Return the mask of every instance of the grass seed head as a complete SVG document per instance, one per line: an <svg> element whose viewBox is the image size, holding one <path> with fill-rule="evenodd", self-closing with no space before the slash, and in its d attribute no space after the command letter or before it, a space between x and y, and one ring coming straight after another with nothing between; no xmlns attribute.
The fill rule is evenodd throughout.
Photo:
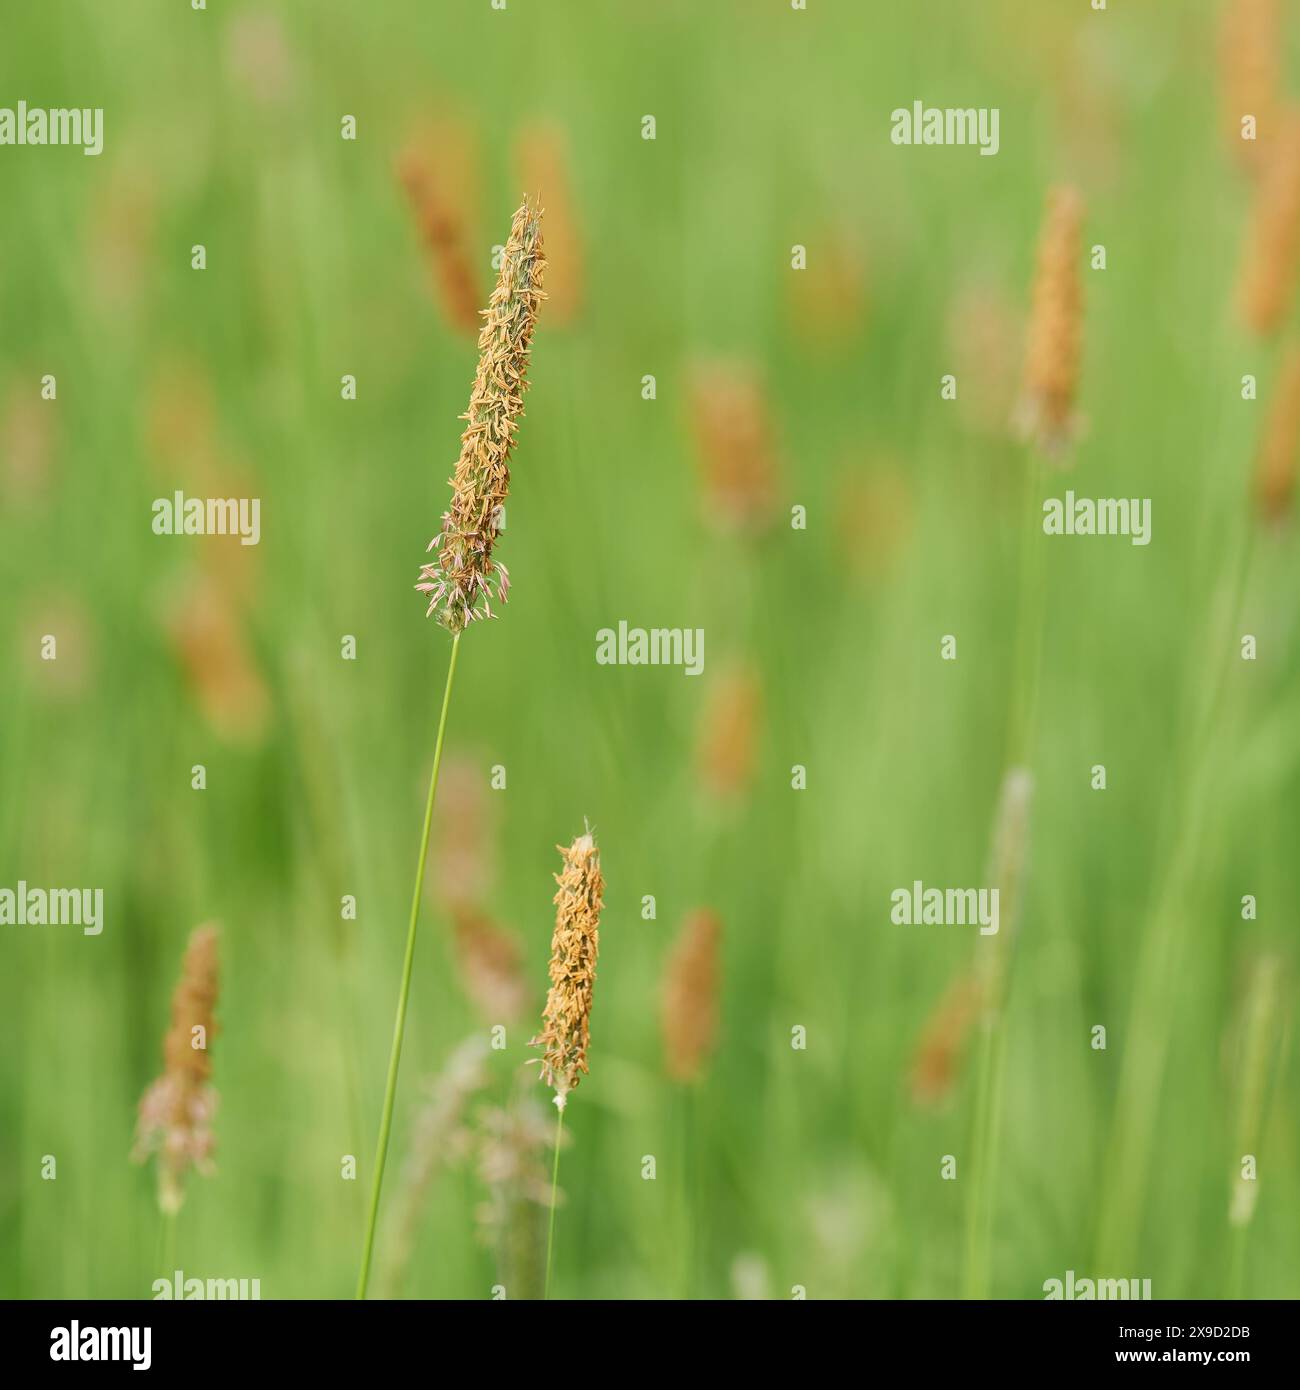
<svg viewBox="0 0 1300 1390"><path fill-rule="evenodd" d="M476 908L486 900L497 876L495 803L486 790L480 759L451 752L444 758L435 808L432 860L435 871L427 879L429 895L442 911L452 913Z"/></svg>
<svg viewBox="0 0 1300 1390"><path fill-rule="evenodd" d="M522 968L522 950L515 936L498 926L483 911L459 905L453 912L454 936L459 969L466 991L486 1022L493 1024L511 1021L519 1017L525 1007L528 991Z"/></svg>
<svg viewBox="0 0 1300 1390"><path fill-rule="evenodd" d="M247 633L243 617L225 585L212 573L202 572L174 596L165 617L166 633L193 697L209 726L223 739L234 744L254 745L260 741L270 718L271 700Z"/></svg>
<svg viewBox="0 0 1300 1390"><path fill-rule="evenodd" d="M1252 213L1239 280L1238 296L1241 315L1249 329L1262 336L1272 335L1287 317L1294 295L1297 257L1300 253L1300 111L1292 110L1283 118L1276 137L1262 157L1259 180L1255 188Z"/></svg>
<svg viewBox="0 0 1300 1390"><path fill-rule="evenodd" d="M1276 524L1284 522L1290 513L1296 484L1297 454L1300 449L1300 344L1293 340L1284 355L1258 458L1255 477L1255 495L1259 514L1265 522Z"/></svg>
<svg viewBox="0 0 1300 1390"><path fill-rule="evenodd" d="M1083 298L1080 265L1084 208L1080 194L1073 187L1063 186L1050 191L1039 245L1021 397L1016 420L1020 434L1050 457L1060 459L1079 432L1075 404L1080 367L1083 318Z"/></svg>
<svg viewBox="0 0 1300 1390"><path fill-rule="evenodd" d="M190 938L171 1008L172 1023L164 1038L164 1073L146 1090L139 1107L135 1157L139 1162L156 1152L159 1162L159 1204L165 1213L175 1213L183 1203L185 1174L191 1166L207 1176L212 1170L211 1157L215 1143L212 1126L218 1099L210 1081L211 1069L208 1047L217 1030L214 1013L219 990L218 927L209 924L196 929Z"/></svg>
<svg viewBox="0 0 1300 1390"><path fill-rule="evenodd" d="M1220 40L1220 60L1224 133L1235 159L1249 170L1256 172L1275 134L1279 99L1282 54L1284 50L1278 0L1231 0L1224 11ZM1254 118L1255 139L1243 139L1243 119Z"/></svg>
<svg viewBox="0 0 1300 1390"><path fill-rule="evenodd" d="M463 202L464 167L470 158L468 135L450 122L412 139L399 158L396 173L406 195L429 261L429 270L448 321L458 329L470 334L480 329L480 293Z"/></svg>
<svg viewBox="0 0 1300 1390"><path fill-rule="evenodd" d="M979 976L973 972L965 972L955 979L933 1009L925 1025L912 1058L909 1076L909 1090L913 1103L920 1107L938 1108L948 1101L961 1066L962 1055L972 1027L980 1013L981 983Z"/></svg>
<svg viewBox="0 0 1300 1390"><path fill-rule="evenodd" d="M671 1079L688 1084L700 1079L714 1047L718 1025L719 963L722 924L717 912L702 909L688 916L667 964L663 988L662 1015L666 1068Z"/></svg>
<svg viewBox="0 0 1300 1390"><path fill-rule="evenodd" d="M498 602L505 603L510 579L505 567L494 561L493 552L509 487L509 461L523 406L530 346L543 294L541 287L545 260L542 248L541 210L526 199L516 213L502 257L499 280L486 311L479 339L480 359L470 399L458 462L451 480L452 501L428 550L437 552L433 561L423 566L417 589L428 595L428 613L455 635L475 620L492 616L490 605L494 581Z"/></svg>
<svg viewBox="0 0 1300 1390"><path fill-rule="evenodd" d="M711 795L722 802L734 802L746 796L752 783L759 729L762 721L762 690L757 671L750 665L737 665L724 670L709 693L703 712L698 739L697 761L702 782Z"/></svg>
<svg viewBox="0 0 1300 1390"><path fill-rule="evenodd" d="M874 586L888 579L905 553L915 525L916 506L909 472L899 459L886 452L868 461L856 451L845 457L835 481L834 502L834 524L836 556L845 576L856 584Z"/></svg>
<svg viewBox="0 0 1300 1390"><path fill-rule="evenodd" d="M775 517L778 468L767 399L755 373L743 365L717 362L695 370L690 395L692 425L701 472L706 519L720 532L756 535L768 529Z"/></svg>
<svg viewBox="0 0 1300 1390"><path fill-rule="evenodd" d="M604 887L599 852L589 831L567 848L557 845L563 859L563 870L555 877L559 888L554 898L557 910L549 972L550 983L542 1031L529 1045L542 1047L541 1080L556 1089L555 1104L563 1111L568 1093L578 1086L581 1075L588 1072L589 1025L599 943L599 923Z"/></svg>

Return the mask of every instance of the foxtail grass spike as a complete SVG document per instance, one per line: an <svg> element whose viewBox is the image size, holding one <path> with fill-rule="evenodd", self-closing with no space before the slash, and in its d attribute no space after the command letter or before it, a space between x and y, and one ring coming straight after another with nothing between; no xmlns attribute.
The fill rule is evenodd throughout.
<svg viewBox="0 0 1300 1390"><path fill-rule="evenodd" d="M1277 331L1287 317L1294 296L1297 258L1300 254L1300 112L1291 109L1282 119L1276 136L1262 156L1238 287L1239 308L1244 322L1256 334L1267 337Z"/></svg>
<svg viewBox="0 0 1300 1390"><path fill-rule="evenodd" d="M522 967L523 950L515 935L498 926L486 913L474 908L457 906L453 911L453 929L457 962L465 990L486 1022L495 1024L513 1021L523 1012L529 992Z"/></svg>
<svg viewBox="0 0 1300 1390"><path fill-rule="evenodd" d="M1023 389L1015 420L1022 438L1033 443L1050 458L1060 460L1079 433L1075 405L1080 367L1083 318L1083 299L1081 275L1083 201L1076 189L1065 186L1052 189L1040 238L1025 361Z"/></svg>
<svg viewBox="0 0 1300 1390"><path fill-rule="evenodd" d="M1223 15L1220 43L1222 94L1225 135L1235 159L1249 170L1255 171L1275 137L1282 57L1284 47L1278 0L1229 0Z"/></svg>
<svg viewBox="0 0 1300 1390"><path fill-rule="evenodd" d="M1267 523L1282 524L1291 512L1300 455L1300 344L1292 340L1282 360L1256 468L1254 489L1259 516Z"/></svg>
<svg viewBox="0 0 1300 1390"><path fill-rule="evenodd" d="M563 858L563 870L555 877L559 888L554 898L557 909L549 971L550 982L542 1030L529 1044L544 1049L540 1062L542 1081L555 1089L555 1105L563 1112L568 1094L578 1086L581 1076L588 1072L589 1027L599 943L599 924L604 888L599 852L589 831L567 847L557 846Z"/></svg>
<svg viewBox="0 0 1300 1390"><path fill-rule="evenodd" d="M919 1107L939 1108L949 1099L960 1071L963 1055L972 1027L980 1013L982 990L981 978L972 970L957 976L935 1006L927 1020L912 1057L909 1070L908 1087L912 1102Z"/></svg>
<svg viewBox="0 0 1300 1390"><path fill-rule="evenodd" d="M693 372L690 397L691 420L702 483L704 514L711 527L724 534L757 535L769 529L775 519L779 470L767 396L755 372L741 363L715 362L698 366Z"/></svg>
<svg viewBox="0 0 1300 1390"><path fill-rule="evenodd" d="M750 666L736 666L724 671L709 695L701 725L697 754L697 761L703 785L712 796L721 801L735 801L747 795L753 776L757 741L762 709L762 692L757 672Z"/></svg>
<svg viewBox="0 0 1300 1390"><path fill-rule="evenodd" d="M440 793L434 819L430 895L436 907L450 914L477 908L486 899L496 880L496 822L479 759L449 751L442 771Z"/></svg>
<svg viewBox="0 0 1300 1390"><path fill-rule="evenodd" d="M219 990L218 927L207 924L193 931L184 958L181 978L172 997L171 1024L164 1038L164 1072L146 1091L140 1104L134 1157L140 1162L155 1154L158 1158L159 1204L165 1216L178 1212L184 1200L184 1179L191 1166L204 1176L213 1172L212 1155L215 1145L212 1127L218 1097L211 1083L211 1065L208 1048L217 1030L214 1013Z"/></svg>
<svg viewBox="0 0 1300 1390"><path fill-rule="evenodd" d="M433 561L422 567L417 589L428 595L428 612L453 634L459 634L473 621L491 616L492 592L501 604L507 600L509 578L505 567L492 558L509 486L509 461L523 406L531 341L543 295L541 288L545 258L542 248L541 210L526 200L516 212L502 258L499 281L492 294L479 337L480 359L465 419L460 455L451 480L452 502L427 550L437 552Z"/></svg>
<svg viewBox="0 0 1300 1390"><path fill-rule="evenodd" d="M672 1079L686 1084L700 1080L715 1045L718 1023L719 961L722 926L718 913L703 909L688 916L668 962L663 987L662 1014L666 1069Z"/></svg>
<svg viewBox="0 0 1300 1390"><path fill-rule="evenodd" d="M447 192L430 156L418 146L412 144L399 159L396 175L405 192L428 257L430 273L437 286L441 303L450 324L469 334L480 328L479 289L470 250L470 242L458 204Z"/></svg>

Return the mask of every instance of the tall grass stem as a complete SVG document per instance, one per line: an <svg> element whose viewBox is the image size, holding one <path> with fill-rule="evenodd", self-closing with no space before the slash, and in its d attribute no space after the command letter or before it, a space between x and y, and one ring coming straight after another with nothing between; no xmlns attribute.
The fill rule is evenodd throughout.
<svg viewBox="0 0 1300 1390"><path fill-rule="evenodd" d="M434 805L461 634L457 631L452 640L448 672L437 731L433 762L421 837L398 1002L377 1146L368 1220L356 1295L357 1299L365 1299L370 1275L376 1227L385 1165L391 1130L396 1089L412 975L417 925L422 894Z"/></svg>
<svg viewBox="0 0 1300 1390"><path fill-rule="evenodd" d="M545 1278L543 1298L545 1302L549 1298L554 1239L555 1221L558 1187L558 1173L564 1111L562 1107L557 1107L557 1119L553 1163L552 1185L548 1226Z"/></svg>
<svg viewBox="0 0 1300 1390"><path fill-rule="evenodd" d="M161 1271L162 1275L170 1282L173 1276L175 1267L176 1233L176 1212L166 1210L162 1212L155 1255L155 1264Z"/></svg>
<svg viewBox="0 0 1300 1390"><path fill-rule="evenodd" d="M995 1171L1000 1135L1000 1116L1005 1058L1004 979L1001 969L993 978L993 996L984 1000L972 1131L974 1168L966 1215L966 1237L962 1292L965 1297L975 1299L988 1297L990 1246L996 1197ZM1036 729L1045 602L1044 559L1036 517L1044 470L1035 449L1029 455L1025 478L1024 515L1022 525L1012 720L1009 725L1007 765L1031 766Z"/></svg>

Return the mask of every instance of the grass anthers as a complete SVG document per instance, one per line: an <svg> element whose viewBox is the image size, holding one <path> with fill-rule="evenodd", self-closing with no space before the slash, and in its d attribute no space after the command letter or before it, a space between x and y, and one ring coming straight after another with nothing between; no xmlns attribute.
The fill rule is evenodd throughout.
<svg viewBox="0 0 1300 1390"><path fill-rule="evenodd" d="M569 1095L588 1071L587 1057L590 1040L590 1019L599 946L599 923L603 902L604 881L594 837L589 829L567 847L557 846L564 864L556 879L558 886L554 899L557 909L549 971L550 984L541 1031L529 1044L543 1049L539 1070L543 1083L554 1088L557 1115L544 1296L549 1297L554 1238L555 1201L564 1115Z"/></svg>

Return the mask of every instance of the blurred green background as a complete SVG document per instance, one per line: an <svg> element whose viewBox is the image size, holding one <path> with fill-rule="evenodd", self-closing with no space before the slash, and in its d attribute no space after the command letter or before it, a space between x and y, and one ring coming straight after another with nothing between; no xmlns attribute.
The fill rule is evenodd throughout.
<svg viewBox="0 0 1300 1390"><path fill-rule="evenodd" d="M967 929L892 926L889 893L902 884L982 884L1009 738L1023 540L1041 546L1043 638L1028 871L1009 973L988 1286L996 1297L1037 1298L1053 1276L1150 1277L1156 1297L1224 1295L1233 1254L1228 1205L1240 1154L1256 1153L1260 1177L1239 1288L1255 1298L1300 1295L1296 1072L1289 1052L1300 812L1295 533L1257 524L1249 484L1281 351L1242 329L1233 302L1251 184L1230 158L1218 96L1222 4L808 2L582 4L569 0L253 4L59 1L6 16L0 104L103 106L105 152L0 147L0 653L0 882L104 888L106 928L0 927L0 1294L149 1297L160 1227L152 1172L129 1162L138 1099L154 1075L186 937L208 919L223 924L216 1175L190 1178L175 1263L195 1276L260 1278L263 1297L350 1297L356 1276L425 784L450 643L411 588L443 509L476 354L431 269L398 167L422 159L459 217L480 304L523 187L540 194L569 292L543 307L502 546L514 586L505 616L464 637L448 739L460 786L481 792L479 907L520 943L530 993L419 1206L400 1294L489 1298L501 1265L481 1236L483 1112L511 1096L545 998L557 845L594 825L608 878L589 1074L568 1108L553 1288L558 1297L944 1297L960 1292L973 1165L974 1039L935 1104L920 1104L910 1077L933 1010L986 944ZM1045 476L1040 495L1149 496L1154 541L1052 539L1022 524L1027 453L1009 435L1044 196L1062 180L1080 188L1106 270L1084 267L1083 435L1071 473ZM420 934L376 1267L390 1259L422 1082L488 1023L469 1000L439 876L455 802L441 819ZM758 381L774 481L768 524L739 537L711 526L692 384L719 359ZM723 920L721 1030L704 1078L688 1089L665 1077L659 1006L663 968L684 917L705 906ZM710 711L732 671L749 671L757 693L749 773L723 798L700 770ZM1001 109L1001 152L891 146L889 112L913 102ZM151 502L173 493L261 498L261 545L151 534ZM706 672L595 664L597 628L704 627ZM1244 1042L1260 960L1281 960L1278 1004L1254 1053ZM520 151L539 129L559 152L536 187ZM1259 1123L1240 1113L1259 1082Z"/></svg>

